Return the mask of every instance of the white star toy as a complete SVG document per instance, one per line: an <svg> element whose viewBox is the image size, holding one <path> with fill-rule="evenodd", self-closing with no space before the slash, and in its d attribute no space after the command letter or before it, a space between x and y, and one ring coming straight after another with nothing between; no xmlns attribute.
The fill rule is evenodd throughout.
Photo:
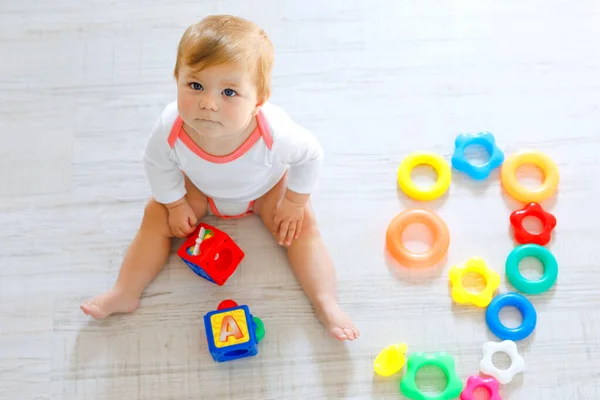
<svg viewBox="0 0 600 400"><path fill-rule="evenodd" d="M506 384L511 381L515 374L523 372L525 363L523 359L518 352L517 346L514 341L506 340L500 342L486 342L483 347L483 356L480 365L480 371L485 374L494 377L502 384ZM492 359L493 354L498 352L504 352L511 358L511 364L509 368L505 370L502 370L494 366Z"/></svg>

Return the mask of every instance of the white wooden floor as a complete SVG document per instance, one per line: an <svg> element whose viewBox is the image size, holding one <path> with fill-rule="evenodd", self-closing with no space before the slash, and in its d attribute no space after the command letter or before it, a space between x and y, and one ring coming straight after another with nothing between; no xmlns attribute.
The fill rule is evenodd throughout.
<svg viewBox="0 0 600 400"><path fill-rule="evenodd" d="M597 212L600 140L600 6L593 0L346 1L153 1L0 1L0 389L0 399L371 399L398 399L401 374L385 379L373 377L372 361L382 347L404 341L410 352L446 351L455 357L460 378L477 373L483 342L493 339L480 309L453 306L448 291L447 268L476 255L484 257L503 278L501 292L513 290L505 281L504 262L513 245L507 217L518 205L503 194L497 174L478 184L455 172L448 196L423 206L438 212L448 224L452 237L447 264L423 277L396 270L385 261L384 238L388 222L405 207L416 204L397 192L394 174L402 158L414 150L433 150L450 159L457 133L491 130L507 154L523 149L542 149L560 165L561 181L558 197L544 204L558 217L557 233L550 247L560 264L558 284L548 293L530 297L539 314L535 334L518 344L526 363L526 372L500 389L504 399L583 400L600 398L600 270L598 264L599 221ZM78 308L81 300L111 288L127 245L137 229L148 190L140 158L148 133L162 107L175 97L171 75L178 38L188 24L211 13L231 13L253 19L265 28L276 45L273 100L320 137L327 155L320 192L313 197L322 230L338 269L340 300L361 330L361 340L341 345L328 338L288 269L286 257L254 217L236 223L211 220L235 239L248 255L239 270L223 288L195 276L174 254L165 270L149 287L137 312L100 322L90 321ZM207 352L202 316L230 296L264 320L267 332L257 357L224 364L214 363ZM430 391L444 387L438 373L428 371L417 380ZM502 313L504 320L516 325L519 314ZM540 274L530 265L528 275Z"/></svg>

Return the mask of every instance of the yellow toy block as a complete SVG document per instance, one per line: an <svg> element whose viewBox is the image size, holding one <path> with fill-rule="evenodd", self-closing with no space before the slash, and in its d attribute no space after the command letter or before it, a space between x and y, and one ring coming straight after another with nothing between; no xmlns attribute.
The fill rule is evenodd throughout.
<svg viewBox="0 0 600 400"><path fill-rule="evenodd" d="M250 340L248 325L245 311L242 309L237 309L232 311L227 311L211 315L210 320L215 347L220 348L247 342Z"/></svg>

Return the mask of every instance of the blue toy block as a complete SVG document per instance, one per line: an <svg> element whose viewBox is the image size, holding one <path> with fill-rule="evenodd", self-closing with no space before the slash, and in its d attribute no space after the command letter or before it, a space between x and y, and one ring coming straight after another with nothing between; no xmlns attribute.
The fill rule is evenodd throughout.
<svg viewBox="0 0 600 400"><path fill-rule="evenodd" d="M196 274L209 281L213 283L216 283L203 269L192 263L191 262L184 259L184 263L188 265Z"/></svg>
<svg viewBox="0 0 600 400"><path fill-rule="evenodd" d="M253 356L258 354L258 343L264 335L264 327L261 321L257 317L253 317L249 309L246 305L239 306L234 302L230 300L220 303L226 307L220 305L218 309L207 313L204 317L205 330L210 354L215 361L222 362Z"/></svg>

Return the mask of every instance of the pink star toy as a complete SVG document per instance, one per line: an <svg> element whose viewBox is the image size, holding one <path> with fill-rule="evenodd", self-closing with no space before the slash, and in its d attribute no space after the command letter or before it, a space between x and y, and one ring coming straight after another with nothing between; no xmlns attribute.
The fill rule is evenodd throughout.
<svg viewBox="0 0 600 400"><path fill-rule="evenodd" d="M490 395L489 400L501 400L499 392L499 383L496 379L492 377L486 378L479 376L472 376L468 378L466 386L460 397L461 400L475 400L474 391L480 387L484 388L488 391Z"/></svg>

